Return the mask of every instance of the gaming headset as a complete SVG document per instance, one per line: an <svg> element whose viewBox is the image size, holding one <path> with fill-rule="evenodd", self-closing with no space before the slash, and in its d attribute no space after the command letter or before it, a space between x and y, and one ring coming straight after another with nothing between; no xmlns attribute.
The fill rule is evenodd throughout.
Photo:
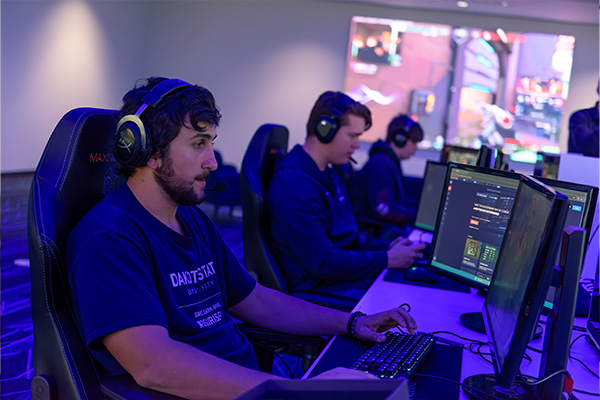
<svg viewBox="0 0 600 400"><path fill-rule="evenodd" d="M118 136L115 145L115 158L124 166L132 168L136 168L145 165L148 161L152 152L152 145L151 132L144 124L141 119L143 112L149 107L155 108L167 97L171 94L184 88L192 86L191 84L179 79L169 79L159 83L143 96L141 100L142 104L134 114L125 115L118 121L115 134Z"/></svg>
<svg viewBox="0 0 600 400"><path fill-rule="evenodd" d="M330 116L323 115L318 118L316 129L316 136L321 143L330 143L341 126L341 118L346 112L349 106L356 102L351 98L345 94L341 96L339 102L332 108Z"/></svg>
<svg viewBox="0 0 600 400"><path fill-rule="evenodd" d="M410 130L414 124L414 120L411 117L407 116L407 120L405 124L401 129L397 131L394 137L394 142L396 146L400 147L404 147L409 139L409 134Z"/></svg>

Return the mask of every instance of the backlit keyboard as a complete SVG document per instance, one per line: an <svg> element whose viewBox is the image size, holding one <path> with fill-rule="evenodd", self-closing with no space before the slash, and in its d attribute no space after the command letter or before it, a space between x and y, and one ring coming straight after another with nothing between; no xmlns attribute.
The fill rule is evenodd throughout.
<svg viewBox="0 0 600 400"><path fill-rule="evenodd" d="M399 332L388 332L386 334L387 338L385 342L377 343L359 357L351 367L353 369L367 371L381 378L410 377L423 362L431 352L435 343L435 339L432 334L420 333L411 334Z"/></svg>

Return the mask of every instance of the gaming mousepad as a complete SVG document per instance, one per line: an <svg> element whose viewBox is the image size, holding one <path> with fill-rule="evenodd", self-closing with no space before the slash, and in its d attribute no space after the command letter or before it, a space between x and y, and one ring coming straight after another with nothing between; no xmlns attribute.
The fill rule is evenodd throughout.
<svg viewBox="0 0 600 400"><path fill-rule="evenodd" d="M462 347L448 345L437 342L429 356L417 371L416 374L436 376L454 381L450 382L441 379L419 376L411 377L409 383L410 400L419 400L458 399L459 393L459 386L462 361ZM337 336L330 347L311 373L310 378L336 367L349 367L367 350L374 344L373 342L361 341L344 336Z"/></svg>

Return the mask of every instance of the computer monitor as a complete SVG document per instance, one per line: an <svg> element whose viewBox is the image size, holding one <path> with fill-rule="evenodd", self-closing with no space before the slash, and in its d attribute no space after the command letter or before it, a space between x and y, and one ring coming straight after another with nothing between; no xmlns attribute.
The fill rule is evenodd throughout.
<svg viewBox="0 0 600 400"><path fill-rule="evenodd" d="M428 232L433 232L435 229L439 208L443 192L447 169L447 164L428 160L426 166L415 221L415 227Z"/></svg>
<svg viewBox="0 0 600 400"><path fill-rule="evenodd" d="M570 226L577 226L586 229L586 240L588 239L591 229L598 196L599 189L596 187L541 177L536 177L536 179L567 196L569 201L569 210L567 214L567 218L565 223L565 227Z"/></svg>
<svg viewBox="0 0 600 400"><path fill-rule="evenodd" d="M534 167L534 176L555 179L557 179L558 175L558 171L560 162L560 154L546 153L538 151L536 157L536 163Z"/></svg>
<svg viewBox="0 0 600 400"><path fill-rule="evenodd" d="M440 162L455 163L465 164L472 165L476 165L478 158L479 154L479 150L476 149L450 145L444 145L440 157Z"/></svg>
<svg viewBox="0 0 600 400"><path fill-rule="evenodd" d="M512 397L527 389L527 385L514 386L525 349L538 322L554 269L554 264L562 235L567 209L567 197L531 177L523 176L520 182L505 236L498 257L497 263L483 308L485 325L493 361L495 374L476 375L466 379L464 383L496 397L517 398ZM472 397L489 398L474 392L468 392Z"/></svg>
<svg viewBox="0 0 600 400"><path fill-rule="evenodd" d="M556 180L548 178L535 177L540 181L567 196L568 200L568 210L566 220L563 229L571 226L580 227L585 229L584 239L586 244L589 239L598 195L598 188L592 186ZM545 304L545 309L549 310L552 309L552 300L554 297L554 289L552 286L549 291L548 298ZM587 310L587 304L582 306ZM558 257L556 263L558 266Z"/></svg>
<svg viewBox="0 0 600 400"><path fill-rule="evenodd" d="M477 289L486 289L489 285L511 212L521 175L516 173L460 164L449 164L447 178L441 203L428 268L441 275L452 278Z"/></svg>

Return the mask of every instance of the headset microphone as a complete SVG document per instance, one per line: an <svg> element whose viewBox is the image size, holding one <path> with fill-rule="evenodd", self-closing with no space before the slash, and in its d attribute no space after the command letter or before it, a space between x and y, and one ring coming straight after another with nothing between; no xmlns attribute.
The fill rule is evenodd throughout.
<svg viewBox="0 0 600 400"><path fill-rule="evenodd" d="M223 181L221 181L216 183L214 188L207 188L204 190L211 191L215 191L218 193L224 193L227 189L227 183Z"/></svg>

